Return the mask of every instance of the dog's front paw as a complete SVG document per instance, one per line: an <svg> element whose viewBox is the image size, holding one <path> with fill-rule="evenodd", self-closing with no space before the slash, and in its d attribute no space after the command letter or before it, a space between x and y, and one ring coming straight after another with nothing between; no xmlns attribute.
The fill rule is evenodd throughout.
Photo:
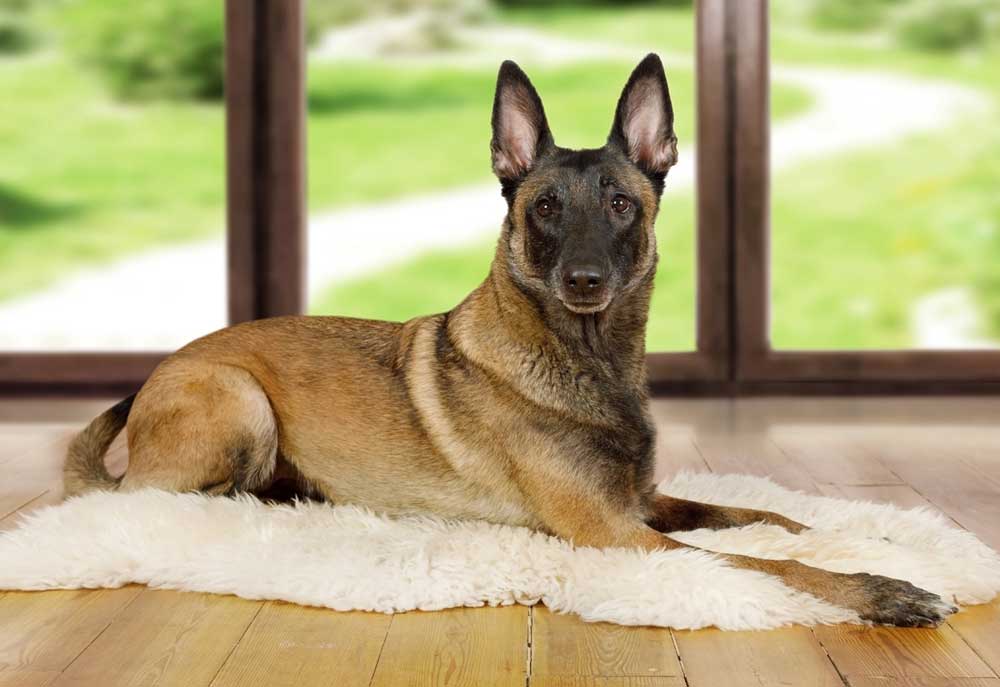
<svg viewBox="0 0 1000 687"><path fill-rule="evenodd" d="M937 627L950 615L957 612L958 608L937 595L917 587L906 581L865 573L857 573L849 576L858 587L864 600L858 610L862 619L873 623L903 627Z"/></svg>

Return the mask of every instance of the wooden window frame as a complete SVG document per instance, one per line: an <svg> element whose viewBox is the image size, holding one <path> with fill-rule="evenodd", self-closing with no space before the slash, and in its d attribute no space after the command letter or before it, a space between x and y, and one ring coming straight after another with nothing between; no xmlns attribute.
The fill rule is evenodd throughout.
<svg viewBox="0 0 1000 687"><path fill-rule="evenodd" d="M305 178L305 28L303 0L226 0L225 80L227 187L227 292L229 324L266 317L302 313L305 306ZM42 393L94 395L130 393L138 389L169 352L0 353L0 394Z"/></svg>
<svg viewBox="0 0 1000 687"><path fill-rule="evenodd" d="M696 5L697 203L697 326L694 352L651 352L647 357L652 391L669 394L1000 392L1000 351L800 351L772 349L769 338L769 73L767 0L699 0ZM304 4L307 0L226 0L226 105L228 322L305 312L306 130ZM130 393L140 386L167 352L43 353L0 353L0 393L38 392L96 394Z"/></svg>
<svg viewBox="0 0 1000 687"><path fill-rule="evenodd" d="M770 159L769 0L729 0L730 51L733 56L733 137L739 144L732 149L733 181L732 213L735 256L734 362L731 377L737 391L750 393L772 391L815 393L909 393L1000 392L1000 350L789 350L772 348L770 337Z"/></svg>

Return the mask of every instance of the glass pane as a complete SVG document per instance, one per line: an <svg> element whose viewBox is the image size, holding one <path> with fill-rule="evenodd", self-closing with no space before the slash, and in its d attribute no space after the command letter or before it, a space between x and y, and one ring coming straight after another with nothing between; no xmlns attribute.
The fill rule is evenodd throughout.
<svg viewBox="0 0 1000 687"><path fill-rule="evenodd" d="M171 349L225 324L224 189L222 78L222 3L187 0L136 4L126 12L116 3L88 0L64 3L39 0L0 0L0 146L4 160L0 168L0 350Z"/></svg>
<svg viewBox="0 0 1000 687"><path fill-rule="evenodd" d="M415 0L404 3L358 3L356 12L340 12L335 0L309 0L313 41L309 58L310 256L310 312L398 320L451 309L486 277L506 207L489 166L490 115L497 69L503 58L515 59L527 72L540 93L557 142L566 147L599 147L607 137L617 99L632 68L648 50L659 52L665 59L681 144L681 162L670 174L658 227L660 264L649 329L649 347L654 350L690 350L694 344L694 244L693 143L694 139L693 14L689 3L635 4L618 7L590 2L468 2L464 0Z"/></svg>
<svg viewBox="0 0 1000 687"><path fill-rule="evenodd" d="M996 125L997 86L1000 82L1000 35L995 20L995 2L930 3L917 0L820 1L772 0L772 79L775 85L794 84L808 93L809 105L799 118L772 124L772 342L777 349L815 349L974 348L1000 345L1000 130Z"/></svg>

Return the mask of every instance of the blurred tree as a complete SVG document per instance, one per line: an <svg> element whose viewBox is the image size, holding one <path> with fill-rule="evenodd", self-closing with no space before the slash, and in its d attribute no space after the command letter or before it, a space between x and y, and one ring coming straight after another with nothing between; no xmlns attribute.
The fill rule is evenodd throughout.
<svg viewBox="0 0 1000 687"><path fill-rule="evenodd" d="M498 4L512 6L555 6L568 7L577 6L586 7L648 4L649 5L675 7L689 7L693 5L694 0L497 0Z"/></svg>
<svg viewBox="0 0 1000 687"><path fill-rule="evenodd" d="M921 2L901 19L896 29L896 35L901 45L915 49L947 52L980 46L987 40L989 23L996 15L999 3L986 0L951 0L947 2Z"/></svg>
<svg viewBox="0 0 1000 687"><path fill-rule="evenodd" d="M38 8L51 0L0 0L0 54L12 54L24 52L34 47L41 42L42 33L37 21Z"/></svg>
<svg viewBox="0 0 1000 687"><path fill-rule="evenodd" d="M310 39L315 40L326 30L366 19L374 16L399 15L421 11L425 11L444 16L451 20L463 22L478 21L488 15L491 5L491 0L307 0L307 15Z"/></svg>
<svg viewBox="0 0 1000 687"><path fill-rule="evenodd" d="M875 29L882 25L887 18L892 7L906 2L906 0L814 0L811 11L812 22L817 28L850 31L861 31Z"/></svg>
<svg viewBox="0 0 1000 687"><path fill-rule="evenodd" d="M129 99L168 98L183 99L218 99L223 93L224 4L219 0L162 0L132 3L126 8L116 0L70 0L62 9L68 49L100 72L116 95Z"/></svg>

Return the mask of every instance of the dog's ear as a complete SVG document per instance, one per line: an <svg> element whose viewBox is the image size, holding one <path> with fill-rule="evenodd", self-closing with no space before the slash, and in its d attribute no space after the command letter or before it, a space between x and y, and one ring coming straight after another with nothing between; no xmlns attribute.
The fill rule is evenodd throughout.
<svg viewBox="0 0 1000 687"><path fill-rule="evenodd" d="M661 179L677 161L677 141L673 130L674 116L667 82L660 58L652 52L642 60L632 73L619 99L611 132L608 139L608 144L616 147L647 174Z"/></svg>
<svg viewBox="0 0 1000 687"><path fill-rule="evenodd" d="M503 61L499 71L492 115L492 129L491 154L494 173L503 182L515 182L530 171L538 160L554 143L539 96L525 73L513 61Z"/></svg>

